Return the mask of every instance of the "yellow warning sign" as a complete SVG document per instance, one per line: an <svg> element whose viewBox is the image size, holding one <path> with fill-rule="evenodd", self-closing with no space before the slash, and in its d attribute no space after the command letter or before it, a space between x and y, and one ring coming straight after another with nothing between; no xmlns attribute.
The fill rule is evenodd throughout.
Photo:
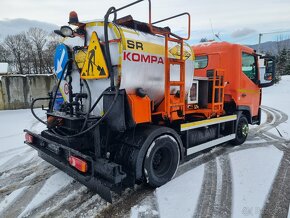
<svg viewBox="0 0 290 218"><path fill-rule="evenodd" d="M181 46L179 45L174 46L173 48L169 49L169 53L173 55L175 58L180 59L181 51ZM183 59L186 60L190 57L191 57L191 53L189 52L184 48L183 55Z"/></svg>
<svg viewBox="0 0 290 218"><path fill-rule="evenodd" d="M87 50L79 50L74 54L74 58L75 62L79 69L81 69L85 66L84 65L86 58L87 54Z"/></svg>
<svg viewBox="0 0 290 218"><path fill-rule="evenodd" d="M99 79L108 78L109 75L108 70L104 56L99 42L98 37L96 32L93 32L91 37L90 42L87 53L86 58L84 65L82 69L81 76L82 79Z"/></svg>

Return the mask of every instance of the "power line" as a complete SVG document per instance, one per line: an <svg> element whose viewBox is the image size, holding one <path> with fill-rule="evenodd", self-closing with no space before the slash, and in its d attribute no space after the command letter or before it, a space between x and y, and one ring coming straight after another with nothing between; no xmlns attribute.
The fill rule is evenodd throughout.
<svg viewBox="0 0 290 218"><path fill-rule="evenodd" d="M281 33L290 32L290 30L282 30L284 31L279 31L269 32L259 33L263 35L268 34L274 34Z"/></svg>
<svg viewBox="0 0 290 218"><path fill-rule="evenodd" d="M290 30L284 30L280 31L275 31L271 32L259 33L259 37L258 50L257 48L258 52L260 52L260 46L263 34L264 35L270 34L274 34L281 33L290 32Z"/></svg>

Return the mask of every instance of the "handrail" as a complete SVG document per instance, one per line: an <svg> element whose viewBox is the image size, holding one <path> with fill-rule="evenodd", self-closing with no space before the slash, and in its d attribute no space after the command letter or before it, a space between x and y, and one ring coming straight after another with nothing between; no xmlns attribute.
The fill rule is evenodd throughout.
<svg viewBox="0 0 290 218"><path fill-rule="evenodd" d="M179 17L187 15L188 17L188 29L187 27L188 32L187 37L181 37L175 34L171 33L170 34L177 38L184 40L188 40L190 38L191 22L190 14L187 12L175 15L171 17L166 18L155 22L152 22L151 4L151 0L148 0L149 16L149 23L148 21L149 27L151 32L155 34L164 34L164 32L156 31L156 29L152 26L155 24L163 22L169 20ZM141 2L146 1L144 0L138 0L136 1L124 6L117 9L112 10L109 14L115 13L119 11L132 6ZM115 16L114 21L116 18Z"/></svg>
<svg viewBox="0 0 290 218"><path fill-rule="evenodd" d="M124 9L134 5L140 2L145 1L143 0L139 0L134 2L133 2L120 8L113 10L115 11L111 13L117 12Z"/></svg>
<svg viewBox="0 0 290 218"><path fill-rule="evenodd" d="M177 15L174 15L174 16L163 19L152 23L150 25L159 23L169 20L179 17L187 15L188 17L188 34L186 38L181 37L172 33L170 34L174 36L175 36L175 37L180 39L187 40L190 38L190 32L191 28L190 27L191 23L190 14L187 12L182 13ZM149 20L151 20L150 18Z"/></svg>

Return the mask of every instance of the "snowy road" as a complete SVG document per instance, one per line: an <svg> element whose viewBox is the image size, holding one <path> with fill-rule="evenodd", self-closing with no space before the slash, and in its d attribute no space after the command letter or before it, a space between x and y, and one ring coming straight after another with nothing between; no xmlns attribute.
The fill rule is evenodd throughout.
<svg viewBox="0 0 290 218"><path fill-rule="evenodd" d="M290 161L289 120L288 121L290 103L284 102L278 110L272 107L263 106L263 123L259 126L251 128L249 137L244 145L235 147L224 145L206 152L197 154L193 159L180 166L175 179L163 186L155 190L142 185L125 191L122 196L113 195L114 204L110 204L68 176L37 157L37 153L32 149L23 145L23 138L22 129L28 128L40 131L42 127L35 122L31 116L29 110L5 111L0 111L0 131L5 134L0 135L0 217L129 217L265 217L287 217L289 212L290 194L290 174L289 165ZM274 87L269 90L269 99L265 101L265 105L273 105L268 102L276 101L271 95L270 91L277 94L279 89ZM285 97L290 91L285 90ZM290 77L285 81L290 83ZM17 123L18 119L24 122ZM283 98L283 93L278 92ZM284 88L289 85L285 84Z"/></svg>

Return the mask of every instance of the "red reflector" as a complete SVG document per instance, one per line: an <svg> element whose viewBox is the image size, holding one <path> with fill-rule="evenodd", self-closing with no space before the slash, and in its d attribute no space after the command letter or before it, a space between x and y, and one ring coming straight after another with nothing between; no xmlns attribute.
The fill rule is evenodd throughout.
<svg viewBox="0 0 290 218"><path fill-rule="evenodd" d="M80 171L83 172L87 172L87 163L83 160L74 156L69 156L69 161L70 165L74 167Z"/></svg>
<svg viewBox="0 0 290 218"><path fill-rule="evenodd" d="M33 143L33 136L28 133L26 133L25 136L26 143L27 142L31 144Z"/></svg>

